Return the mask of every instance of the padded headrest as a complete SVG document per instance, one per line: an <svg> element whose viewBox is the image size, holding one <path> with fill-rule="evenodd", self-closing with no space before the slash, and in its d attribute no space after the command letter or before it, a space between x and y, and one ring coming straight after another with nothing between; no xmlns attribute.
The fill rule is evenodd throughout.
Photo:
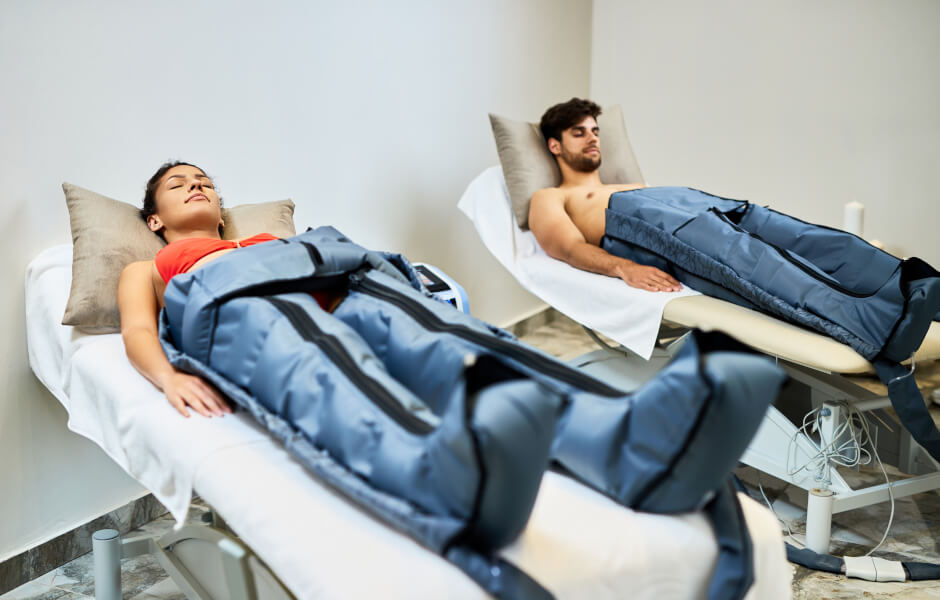
<svg viewBox="0 0 940 600"><path fill-rule="evenodd" d="M555 158L548 149L537 123L511 120L491 113L489 116L500 160L516 220L521 228L527 229L529 204L532 195L538 190L559 185L561 181L561 175ZM629 141L620 105L615 105L604 109L598 119L602 157L600 172L601 181L606 184L623 183L644 183L643 178Z"/></svg>

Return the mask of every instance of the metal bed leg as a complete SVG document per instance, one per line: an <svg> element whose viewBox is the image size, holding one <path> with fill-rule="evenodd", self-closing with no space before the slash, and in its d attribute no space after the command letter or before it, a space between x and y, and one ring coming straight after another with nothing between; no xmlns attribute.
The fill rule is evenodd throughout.
<svg viewBox="0 0 940 600"><path fill-rule="evenodd" d="M249 565L248 554L242 547L228 539L222 539L217 544L221 552L223 568L228 589L230 600L257 600L254 579Z"/></svg>
<svg viewBox="0 0 940 600"><path fill-rule="evenodd" d="M120 573L120 564L122 553L121 539L118 531L111 529L98 530L93 534L94 586L96 600L122 600Z"/></svg>

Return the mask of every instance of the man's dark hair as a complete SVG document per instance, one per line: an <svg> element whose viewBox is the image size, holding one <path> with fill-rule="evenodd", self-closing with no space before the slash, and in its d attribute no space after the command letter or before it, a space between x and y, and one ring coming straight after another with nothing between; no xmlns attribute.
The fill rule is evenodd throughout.
<svg viewBox="0 0 940 600"><path fill-rule="evenodd" d="M593 102L586 99L573 98L566 102L557 104L545 111L540 122L540 129L546 143L553 138L560 142L563 131L579 123L585 118L589 116L596 119L602 112L600 106Z"/></svg>
<svg viewBox="0 0 940 600"><path fill-rule="evenodd" d="M176 160L166 162L151 176L146 185L143 205L139 212L140 217L146 222L150 215L156 214L157 210L155 195L161 180L166 173L171 169L178 166L190 166L200 170L205 174L205 170L191 163ZM162 231L158 231L154 233L166 242L163 232ZM223 227L219 226L219 231L220 237L223 233Z"/></svg>

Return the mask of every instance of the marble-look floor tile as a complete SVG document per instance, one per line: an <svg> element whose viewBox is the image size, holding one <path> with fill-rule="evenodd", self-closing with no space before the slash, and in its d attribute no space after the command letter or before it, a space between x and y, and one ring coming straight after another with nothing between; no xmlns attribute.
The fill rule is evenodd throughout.
<svg viewBox="0 0 940 600"><path fill-rule="evenodd" d="M185 596L179 589L172 579L168 577L145 589L138 594L130 597L130 600L186 600Z"/></svg>
<svg viewBox="0 0 940 600"><path fill-rule="evenodd" d="M548 308L511 325L506 328L517 337L523 337L536 329L550 324L562 315L552 308Z"/></svg>
<svg viewBox="0 0 940 600"><path fill-rule="evenodd" d="M0 596L0 600L74 600L94 598L94 559L92 553L88 553L8 593ZM184 597L153 556L145 555L121 561L121 581L123 597L144 600L183 600ZM143 536L159 537L172 530L175 522L169 515L165 514L121 536L125 539ZM204 503L200 501L190 509L188 522L199 522L202 514L207 510Z"/></svg>
<svg viewBox="0 0 940 600"><path fill-rule="evenodd" d="M27 583L5 594L0 595L0 599L5 600L87 600L94 597L80 594L63 589L51 584L52 574L48 577L45 576Z"/></svg>
<svg viewBox="0 0 940 600"><path fill-rule="evenodd" d="M124 597L131 597L140 593L166 577L166 573L153 556L145 555L121 560L121 584ZM93 558L90 553L61 568L62 573L74 581L57 586L68 591L90 596L94 596Z"/></svg>
<svg viewBox="0 0 940 600"><path fill-rule="evenodd" d="M115 529L121 532L127 532L166 513L166 509L152 495L148 494L78 527L0 563L0 594L40 575L49 572L75 558L84 555L92 549L92 533L101 529Z"/></svg>
<svg viewBox="0 0 940 600"><path fill-rule="evenodd" d="M0 595L6 592L16 588L30 580L29 563L29 554L27 550L4 561L0 561Z"/></svg>
<svg viewBox="0 0 940 600"><path fill-rule="evenodd" d="M548 324L538 327L528 332L519 339L524 342L540 349L563 361L568 361L576 357L596 349L597 345L593 342L580 325L564 316L560 316Z"/></svg>

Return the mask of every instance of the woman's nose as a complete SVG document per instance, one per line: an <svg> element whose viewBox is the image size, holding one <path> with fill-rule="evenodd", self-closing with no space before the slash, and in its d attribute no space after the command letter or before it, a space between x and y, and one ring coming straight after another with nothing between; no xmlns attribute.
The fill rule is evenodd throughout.
<svg viewBox="0 0 940 600"><path fill-rule="evenodd" d="M201 189L202 185L202 182L198 179L194 179L190 181L189 188L191 190L197 189Z"/></svg>

